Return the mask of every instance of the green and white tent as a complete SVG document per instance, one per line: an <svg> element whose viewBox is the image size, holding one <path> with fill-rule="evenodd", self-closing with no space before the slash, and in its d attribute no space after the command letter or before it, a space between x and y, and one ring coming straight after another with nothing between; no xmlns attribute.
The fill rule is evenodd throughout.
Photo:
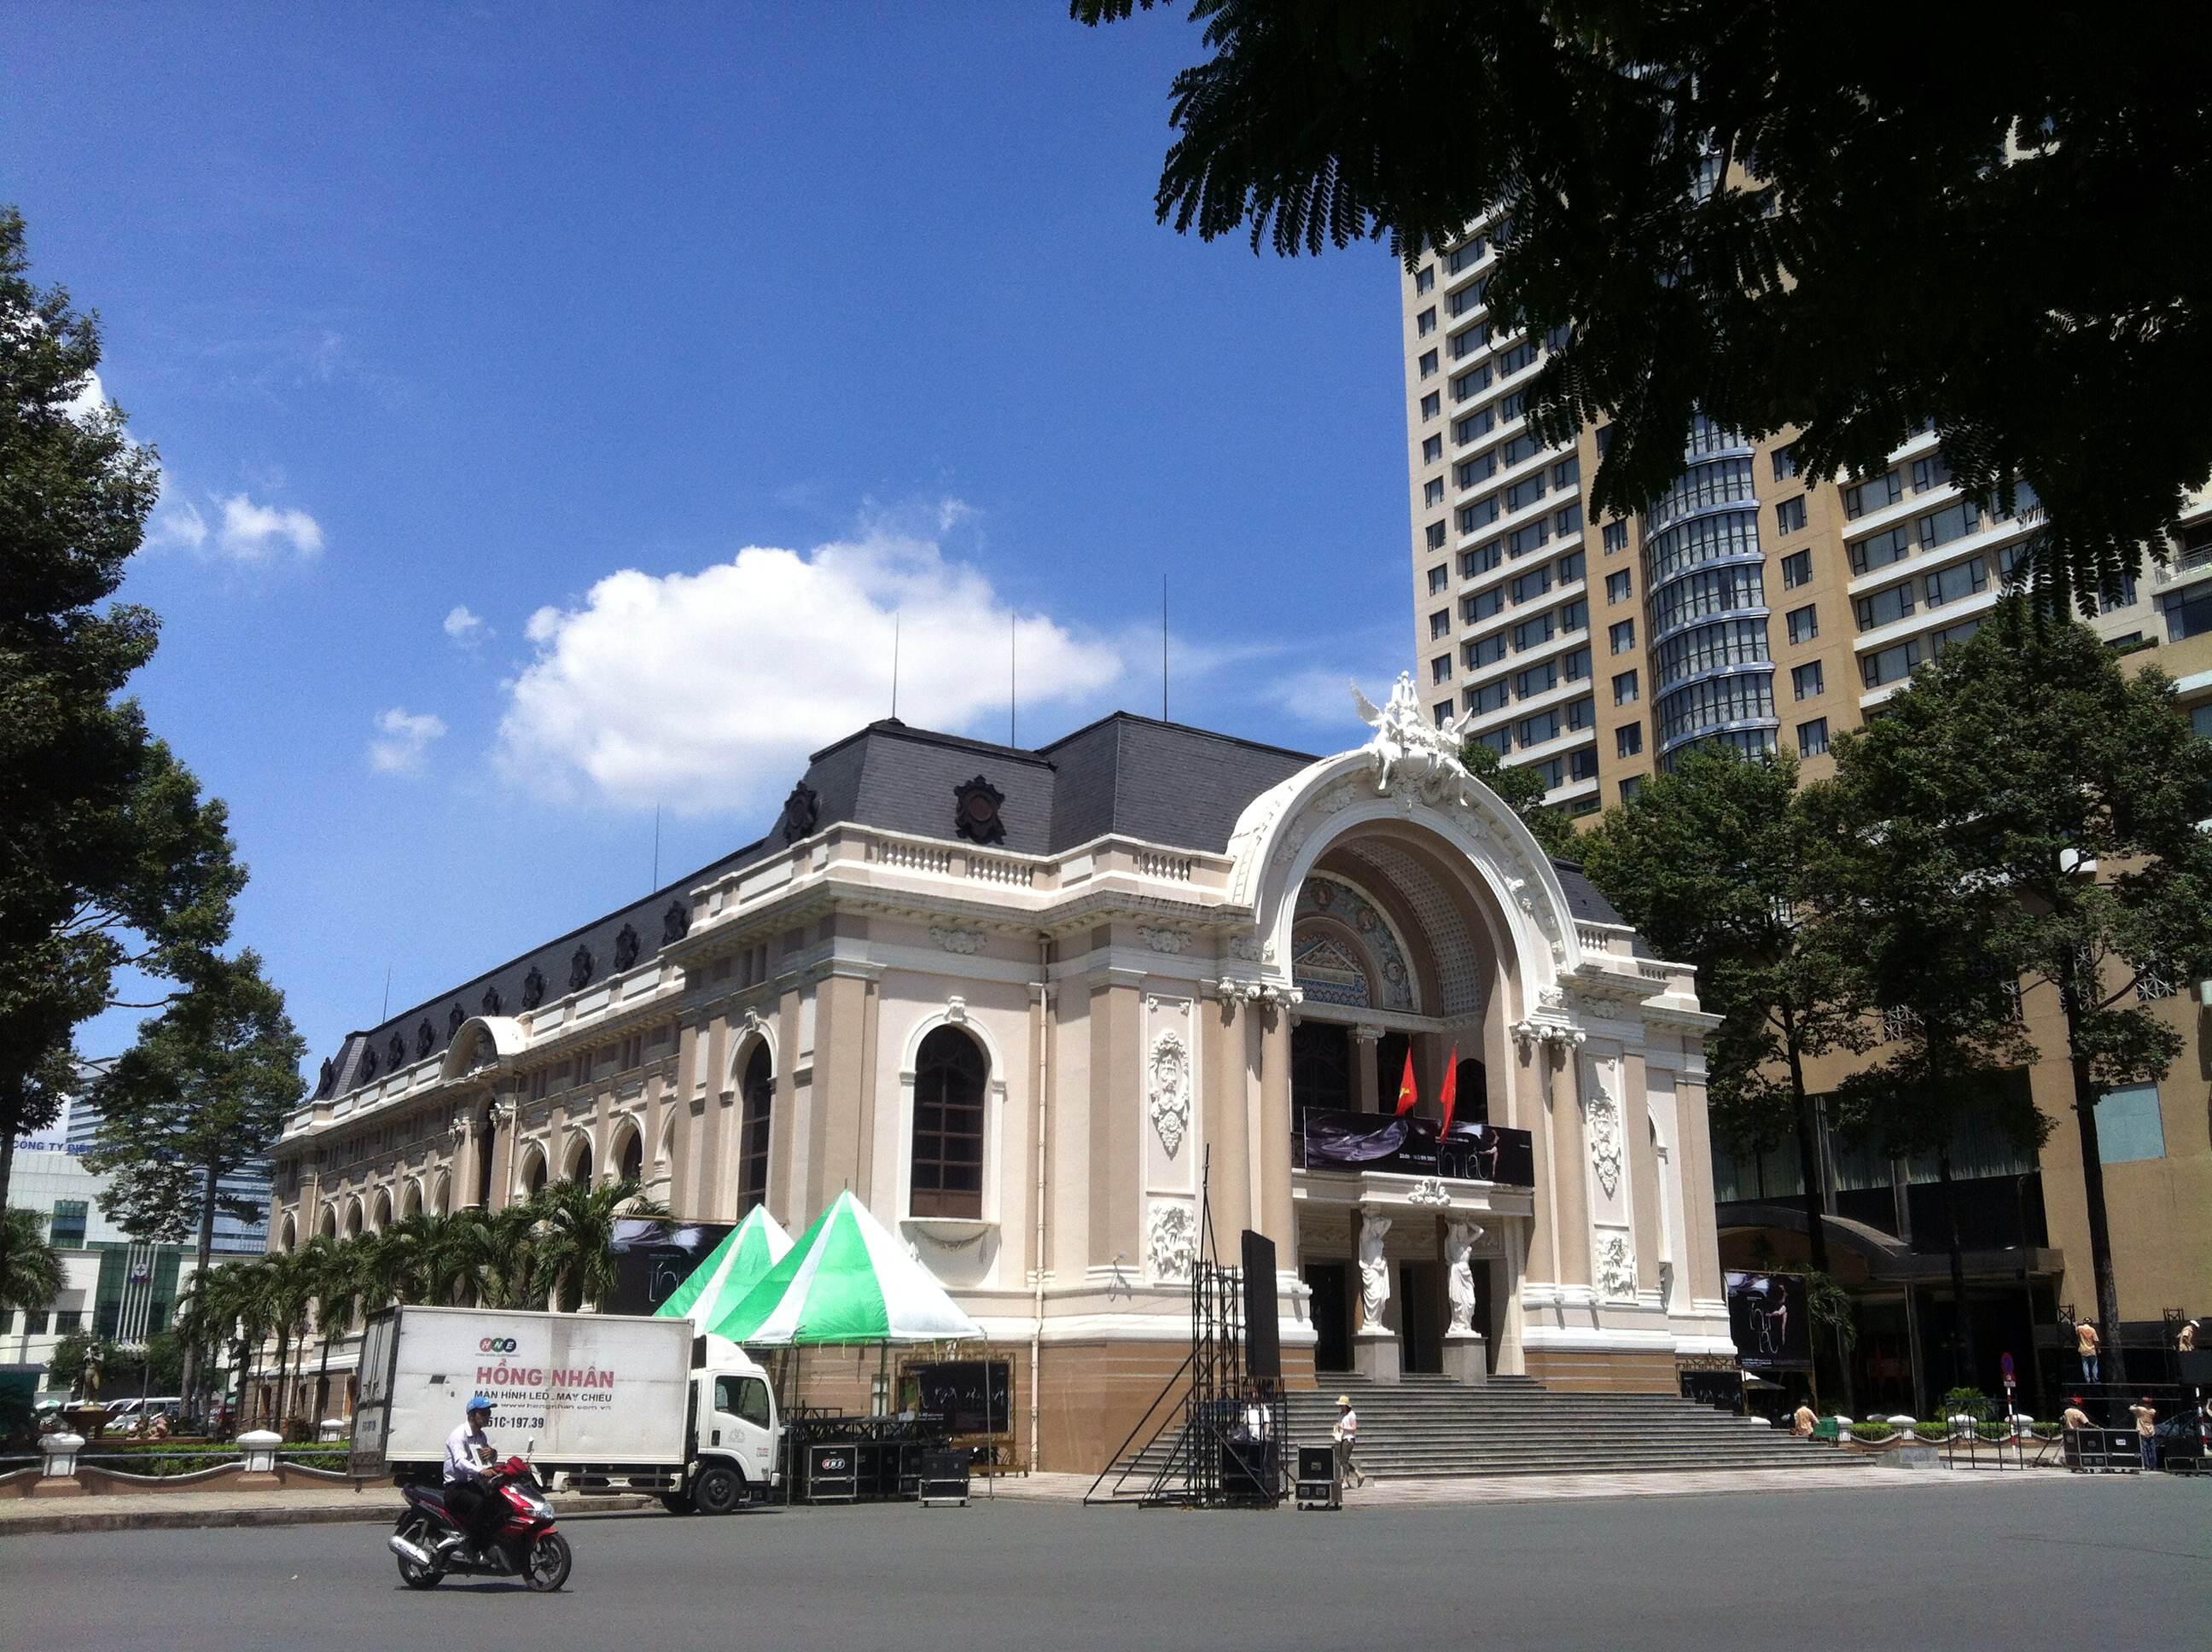
<svg viewBox="0 0 2212 1652"><path fill-rule="evenodd" d="M739 1303L750 1291L793 1247L789 1235L763 1206L756 1206L699 1264L679 1287L655 1310L655 1317L689 1317L701 1332L711 1329L715 1320Z"/></svg>
<svg viewBox="0 0 2212 1652"><path fill-rule="evenodd" d="M790 1251L762 1278L743 1301L704 1329L735 1342L757 1346L888 1342L915 1343L981 1337L981 1328L848 1189L816 1219Z"/></svg>

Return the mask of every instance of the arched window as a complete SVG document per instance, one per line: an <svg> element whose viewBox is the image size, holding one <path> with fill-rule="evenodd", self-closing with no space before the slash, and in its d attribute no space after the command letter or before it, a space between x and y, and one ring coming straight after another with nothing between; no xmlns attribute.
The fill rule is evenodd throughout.
<svg viewBox="0 0 2212 1652"><path fill-rule="evenodd" d="M951 1027L939 1027L924 1038L916 1059L910 1207L914 1216L981 1217L984 1107L988 1064L975 1040Z"/></svg>
<svg viewBox="0 0 2212 1652"><path fill-rule="evenodd" d="M641 1133L634 1127L628 1135L618 1161L618 1181L641 1184L643 1163Z"/></svg>
<svg viewBox="0 0 2212 1652"><path fill-rule="evenodd" d="M570 1165L567 1178L570 1181L589 1186L592 1177L592 1156L588 1139L581 1141L579 1150Z"/></svg>
<svg viewBox="0 0 2212 1652"><path fill-rule="evenodd" d="M772 1063L765 1041L757 1042L746 1065L742 1080L737 1212L740 1219L752 1209L765 1203L768 1188L769 1151L774 1083Z"/></svg>
<svg viewBox="0 0 2212 1652"><path fill-rule="evenodd" d="M476 1206L478 1209L487 1211L490 1208L495 1139L490 1102L487 1101L479 1105L475 1127L478 1148L478 1172Z"/></svg>
<svg viewBox="0 0 2212 1652"><path fill-rule="evenodd" d="M533 1146L526 1163L523 1186L524 1196L533 1196L541 1191L546 1184L548 1173L546 1159L542 1151Z"/></svg>
<svg viewBox="0 0 2212 1652"><path fill-rule="evenodd" d="M1354 1106L1352 1078L1352 1029L1341 1024L1314 1020L1299 1021L1291 1029L1291 1051L1294 1133L1302 1142L1304 1116L1310 1110L1351 1110Z"/></svg>

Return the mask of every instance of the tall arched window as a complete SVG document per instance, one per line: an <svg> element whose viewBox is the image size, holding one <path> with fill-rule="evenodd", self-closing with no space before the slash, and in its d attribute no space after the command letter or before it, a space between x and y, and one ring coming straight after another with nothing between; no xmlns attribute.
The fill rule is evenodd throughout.
<svg viewBox="0 0 2212 1652"><path fill-rule="evenodd" d="M642 1183L642 1133L634 1127L627 1138L620 1155L617 1179L623 1181Z"/></svg>
<svg viewBox="0 0 2212 1652"><path fill-rule="evenodd" d="M769 1134L774 1084L773 1066L765 1042L757 1042L747 1062L742 1080L737 1215L741 1218L754 1207L765 1204L768 1187Z"/></svg>
<svg viewBox="0 0 2212 1652"><path fill-rule="evenodd" d="M988 1064L975 1041L953 1028L939 1027L924 1038L916 1059L910 1207L914 1216L981 1217L984 1109Z"/></svg>

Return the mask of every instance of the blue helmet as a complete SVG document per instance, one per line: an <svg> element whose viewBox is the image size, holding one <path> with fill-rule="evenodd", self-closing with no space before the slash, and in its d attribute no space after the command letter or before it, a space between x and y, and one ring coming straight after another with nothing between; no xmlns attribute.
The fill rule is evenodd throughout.
<svg viewBox="0 0 2212 1652"><path fill-rule="evenodd" d="M494 1401L488 1396L479 1394L475 1395L468 1401L465 1408L466 1412L472 1414L480 1411L489 1412L495 1409Z"/></svg>

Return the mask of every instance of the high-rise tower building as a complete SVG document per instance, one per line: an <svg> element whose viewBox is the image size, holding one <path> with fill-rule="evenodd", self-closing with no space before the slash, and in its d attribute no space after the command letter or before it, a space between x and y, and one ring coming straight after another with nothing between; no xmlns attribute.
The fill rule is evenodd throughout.
<svg viewBox="0 0 2212 1652"><path fill-rule="evenodd" d="M1790 748L1812 760L1901 686L1915 665L1970 633L1999 595L2040 514L2025 488L2012 515L1997 515L1954 487L1933 431L1915 434L1879 472L1830 483L1808 483L1787 439L1757 443L1702 422L1692 433L1677 484L1640 517L1591 521L1584 489L1607 442L1604 425L1585 428L1570 446L1541 446L1522 423L1522 403L1547 341L1495 330L1483 295L1496 257L1487 220L1455 242L1428 254L1403 281L1416 635L1420 679L1435 718L1473 714L1474 732L1512 763L1538 766L1553 805L1580 816L1619 801L1697 745L1724 740L1751 751ZM2154 614L2133 593L2100 628L2121 635L2139 618L2156 630L2193 580L2161 575Z"/></svg>

